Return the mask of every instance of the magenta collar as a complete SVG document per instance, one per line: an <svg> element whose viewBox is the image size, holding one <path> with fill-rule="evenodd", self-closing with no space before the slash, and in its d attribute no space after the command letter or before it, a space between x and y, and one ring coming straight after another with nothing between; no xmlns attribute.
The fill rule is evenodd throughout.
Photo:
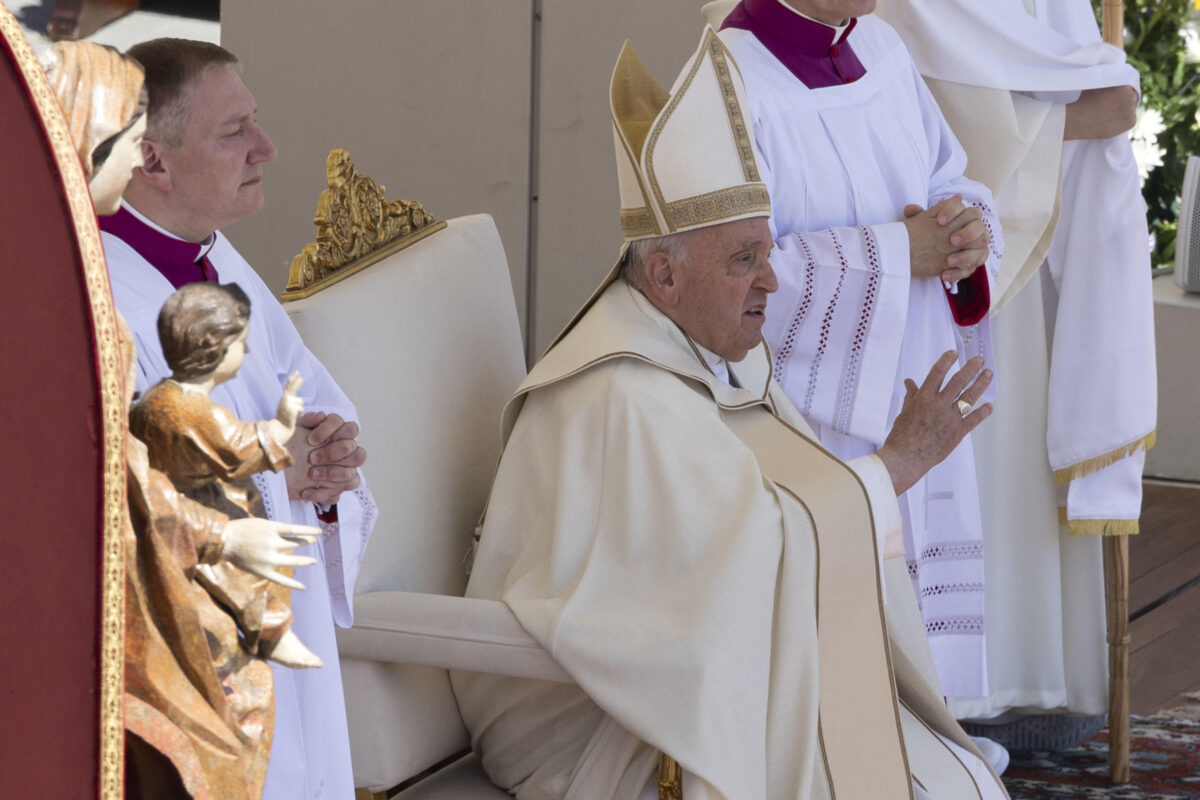
<svg viewBox="0 0 1200 800"><path fill-rule="evenodd" d="M208 281L217 283L218 277L207 256L215 241L216 233L208 243L201 244L184 241L164 234L144 222L123 205L114 215L98 217L100 229L124 241L153 266L177 289L188 283Z"/></svg>
<svg viewBox="0 0 1200 800"><path fill-rule="evenodd" d="M852 19L839 38L834 28L805 18L784 7L781 0L741 0L724 22L721 29L736 28L749 31L798 79L808 87L814 89L845 84L860 79L866 72L847 39L857 24L857 19Z"/></svg>

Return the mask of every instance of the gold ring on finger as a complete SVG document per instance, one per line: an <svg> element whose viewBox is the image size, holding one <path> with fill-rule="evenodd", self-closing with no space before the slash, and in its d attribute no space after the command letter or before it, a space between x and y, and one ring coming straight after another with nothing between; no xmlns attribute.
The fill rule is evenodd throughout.
<svg viewBox="0 0 1200 800"><path fill-rule="evenodd" d="M961 417L962 416L966 416L972 409L972 404L964 400L960 399L955 402Z"/></svg>

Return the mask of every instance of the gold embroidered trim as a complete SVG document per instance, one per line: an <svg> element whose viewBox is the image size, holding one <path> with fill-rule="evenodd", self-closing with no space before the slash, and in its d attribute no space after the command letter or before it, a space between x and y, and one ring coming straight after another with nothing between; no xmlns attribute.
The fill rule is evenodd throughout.
<svg viewBox="0 0 1200 800"><path fill-rule="evenodd" d="M657 142L665 126L676 108L687 92L704 61L704 57L695 60L687 76L676 93L671 98L651 131L643 150L645 169L654 197L654 201L658 208L665 210L667 205L654 168L653 158ZM708 30L703 46L707 48L711 40L716 39L715 34ZM676 232L668 220L668 233Z"/></svg>
<svg viewBox="0 0 1200 800"><path fill-rule="evenodd" d="M445 221L438 221L417 202L399 200L387 202L384 186L357 172L348 153L340 148L331 151L326 161L327 187L319 196L314 223L317 227L316 241L305 246L291 262L287 287L282 297L285 302L309 296L446 227Z"/></svg>
<svg viewBox="0 0 1200 800"><path fill-rule="evenodd" d="M1116 536L1136 535L1140 532L1139 519L1077 519L1067 521L1068 535L1073 537Z"/></svg>
<svg viewBox="0 0 1200 800"><path fill-rule="evenodd" d="M704 61L704 57L697 58L679 89L671 99L649 135L644 151L646 170L656 204L663 209L670 234L684 227L710 224L741 213L770 213L770 204L765 185L761 184L754 155L754 146L745 124L730 70L730 63L724 43L710 30L701 46L711 56L731 131L737 147L745 181L756 182L758 186L736 187L670 203L666 202L653 165L653 157L658 139L681 99L685 96ZM698 200L744 189L761 192L761 198L746 202L745 211L737 211L738 205L731 205L729 214L719 215L713 212L711 207L688 209L683 206Z"/></svg>
<svg viewBox="0 0 1200 800"><path fill-rule="evenodd" d="M658 235L658 229L653 216L647 207L632 209L620 209L620 220L623 233L627 239Z"/></svg>
<svg viewBox="0 0 1200 800"><path fill-rule="evenodd" d="M51 90L40 63L16 20L7 9L0 7L0 30L19 67L38 113L59 173L72 219L89 303L99 377L103 462L102 516L103 520L99 698L99 797L103 800L121 800L123 795L124 753L124 578L123 529L126 510L124 455L125 420L123 382L116 320L100 235L86 177L71 140L58 100Z"/></svg>
<svg viewBox="0 0 1200 800"><path fill-rule="evenodd" d="M754 145L748 133L730 71L726 48L719 38L713 36L709 44L709 51L713 59L715 69L733 136L741 159L744 177L747 182L760 182L760 178L755 160Z"/></svg>
<svg viewBox="0 0 1200 800"><path fill-rule="evenodd" d="M663 234L656 216L653 210L654 204L647 190L645 177L638 160L634 157L624 136L622 135L621 144L631 163L633 173L636 177L638 188L642 196L645 205L641 210L647 214L649 221L645 226L639 226L644 231L637 236L658 236ZM632 238L634 234L626 234L626 238ZM632 209L636 212L640 209Z"/></svg>
<svg viewBox="0 0 1200 800"><path fill-rule="evenodd" d="M1073 480L1091 474L1107 467L1135 453L1139 450L1150 450L1156 444L1156 431L1152 431L1144 437L1107 453L1072 465L1054 472L1056 482L1061 485L1069 484Z"/></svg>
<svg viewBox="0 0 1200 800"><path fill-rule="evenodd" d="M761 184L740 185L669 203L664 210L667 221L672 231L696 227L751 214L770 215L770 201L766 186Z"/></svg>

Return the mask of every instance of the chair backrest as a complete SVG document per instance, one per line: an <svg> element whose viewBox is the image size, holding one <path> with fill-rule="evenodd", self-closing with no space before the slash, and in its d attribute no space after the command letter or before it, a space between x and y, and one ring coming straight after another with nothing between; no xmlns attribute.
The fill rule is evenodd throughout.
<svg viewBox="0 0 1200 800"><path fill-rule="evenodd" d="M501 409L525 374L522 340L504 252L492 218L482 215L449 220L447 228L310 297L284 305L305 341L356 405L362 428L360 441L369 453L365 471L380 512L356 587L358 593L393 590L460 595L465 587L464 558L483 507L500 450ZM378 790L390 787L469 745L444 670L342 659L356 785Z"/></svg>

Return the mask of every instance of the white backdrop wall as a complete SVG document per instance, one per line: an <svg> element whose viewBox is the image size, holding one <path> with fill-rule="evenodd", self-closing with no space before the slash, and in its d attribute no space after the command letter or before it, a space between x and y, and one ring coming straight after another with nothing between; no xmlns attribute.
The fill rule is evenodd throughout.
<svg viewBox="0 0 1200 800"><path fill-rule="evenodd" d="M230 227L226 232L273 288L283 290L290 258L315 236L312 220L318 194L324 187L324 158L334 146L348 150L360 171L386 185L389 197L418 201L439 218L484 212L495 217L506 251L529 353L539 354L612 264L621 240L607 91L611 68L627 37L661 81L669 85L700 37L702 0L421 0L222 0L221 42L242 59L245 80L256 96L260 120L279 148L279 160L267 170L267 206L256 216Z"/></svg>

